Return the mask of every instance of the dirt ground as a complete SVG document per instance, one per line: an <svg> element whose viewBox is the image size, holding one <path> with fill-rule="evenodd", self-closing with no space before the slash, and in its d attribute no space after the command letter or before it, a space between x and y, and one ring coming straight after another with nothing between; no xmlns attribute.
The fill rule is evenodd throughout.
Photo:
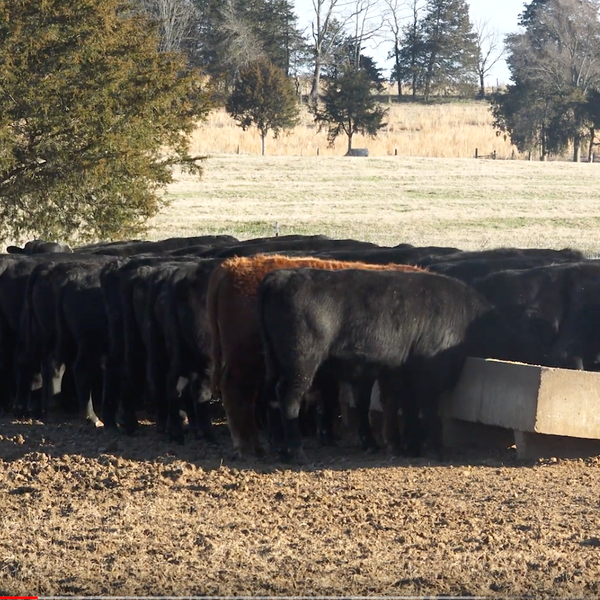
<svg viewBox="0 0 600 600"><path fill-rule="evenodd" d="M465 451L452 453L444 463L363 454L349 438L332 449L307 440L311 468L294 468L271 461L233 462L226 425L219 426L220 445L216 448L191 438L184 447L167 444L146 421L135 438L88 427L72 419L47 425L0 418L0 595L347 595L465 595L596 596L600 594L600 459L518 461L513 450L492 453Z"/></svg>

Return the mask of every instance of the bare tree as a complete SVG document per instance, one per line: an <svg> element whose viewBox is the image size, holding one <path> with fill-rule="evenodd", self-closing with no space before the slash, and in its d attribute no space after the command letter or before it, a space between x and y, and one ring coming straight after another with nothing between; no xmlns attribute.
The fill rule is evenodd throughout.
<svg viewBox="0 0 600 600"><path fill-rule="evenodd" d="M141 8L147 13L151 15L159 21L160 25L160 51L166 52L182 50L183 46L190 40L193 29L199 15L198 11L192 0L140 0Z"/></svg>
<svg viewBox="0 0 600 600"><path fill-rule="evenodd" d="M515 84L508 87L505 93L495 95L493 108L498 129L510 133L512 141L522 148L539 146L543 160L549 152L560 153L572 144L574 162L579 160L582 142L586 137L593 143L598 117L595 111L596 93L600 91L600 29L599 2L595 0L547 0L530 11L527 21L523 22L524 32L507 36L506 42L508 53L507 62Z"/></svg>
<svg viewBox="0 0 600 600"><path fill-rule="evenodd" d="M321 73L326 59L337 40L343 35L344 29L351 17L339 20L336 12L351 5L348 0L312 0L315 17L311 25L312 47L314 65L310 97L310 102L313 106L317 103Z"/></svg>
<svg viewBox="0 0 600 600"><path fill-rule="evenodd" d="M491 26L489 20L480 19L473 22L473 29L476 36L475 40L477 48L478 59L476 69L480 87L479 95L480 99L485 97L485 79L492 69L504 56L505 50L498 31Z"/></svg>
<svg viewBox="0 0 600 600"><path fill-rule="evenodd" d="M356 69L360 63L360 55L364 45L368 41L376 37L385 24L381 14L377 9L380 4L378 0L354 0L351 12L348 17L348 21L353 21L354 28L352 40L354 51L353 62Z"/></svg>
<svg viewBox="0 0 600 600"><path fill-rule="evenodd" d="M252 64L265 58L265 52L262 44L254 32L251 25L238 13L233 0L225 0L222 10L222 22L220 26L220 31L225 41L222 50L225 54L226 62L230 67L232 79L236 79L240 71Z"/></svg>
<svg viewBox="0 0 600 600"><path fill-rule="evenodd" d="M394 58L395 70L397 81L398 96L402 96L402 80L400 76L401 66L401 51L403 32L402 22L407 19L402 15L402 11L407 8L406 0L384 0L386 7L383 21L387 29L392 37L393 49L389 56Z"/></svg>

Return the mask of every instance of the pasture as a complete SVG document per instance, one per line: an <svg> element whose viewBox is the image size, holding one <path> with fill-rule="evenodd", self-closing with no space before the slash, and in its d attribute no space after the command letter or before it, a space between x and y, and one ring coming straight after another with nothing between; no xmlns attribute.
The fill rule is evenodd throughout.
<svg viewBox="0 0 600 600"><path fill-rule="evenodd" d="M600 463L598 459L518 461L512 448L497 452L453 451L445 462L364 454L350 435L335 448L322 448L314 441L306 443L311 467L294 468L268 460L232 461L230 439L224 424L218 425L218 448L190 438L184 446L166 443L146 420L135 438L88 427L71 418L44 424L3 418L0 422L0 591L4 594L77 595L413 595L592 596L600 594ZM202 182L182 175L168 190L171 206L152 223L150 238L226 232L243 238L273 234L273 224L278 221L281 233L320 233L387 244L454 245L470 250L505 245L557 248L571 246L597 254L600 184L596 165L498 160L393 157L366 158L230 155L221 154L207 160Z"/></svg>
<svg viewBox="0 0 600 600"><path fill-rule="evenodd" d="M275 221L280 224L280 233L321 233L340 238L351 238L390 245L406 242L416 245L452 245L466 249L480 249L503 245L558 248L572 246L589 253L600 251L598 228L600 221L600 164L504 160L392 157L367 158L234 155L214 155L207 160L203 180L181 174L167 191L172 204L153 221L150 233L150 239L206 233L228 233L242 238L273 235Z"/></svg>

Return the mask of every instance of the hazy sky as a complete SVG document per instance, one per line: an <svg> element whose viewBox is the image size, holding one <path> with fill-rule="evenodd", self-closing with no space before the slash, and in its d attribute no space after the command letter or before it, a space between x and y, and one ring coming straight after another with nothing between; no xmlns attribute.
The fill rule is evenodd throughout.
<svg viewBox="0 0 600 600"><path fill-rule="evenodd" d="M506 33L517 31L518 15L523 11L524 0L466 0L470 6L470 15L472 21L483 19L489 20L490 24L498 30L503 38ZM306 27L312 20L314 13L311 0L294 0L299 21L300 27ZM498 63L490 76L488 84L495 85L497 78L501 84L508 82L509 74L504 62ZM390 44L383 43L377 50L367 50L366 54L371 54L379 66L391 66L385 64L385 58L390 48Z"/></svg>

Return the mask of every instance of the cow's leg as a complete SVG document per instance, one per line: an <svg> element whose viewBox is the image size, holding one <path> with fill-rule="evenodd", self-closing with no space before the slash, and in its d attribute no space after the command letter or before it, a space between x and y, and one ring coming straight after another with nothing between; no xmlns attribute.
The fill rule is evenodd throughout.
<svg viewBox="0 0 600 600"><path fill-rule="evenodd" d="M380 400L383 413L383 437L389 452L395 454L401 454L401 438L398 425L399 393L399 385L398 374L388 373L380 374L378 379L380 391ZM407 390L403 390L405 394Z"/></svg>
<svg viewBox="0 0 600 600"><path fill-rule="evenodd" d="M335 379L326 373L321 375L317 374L313 386L318 386L319 393L316 410L317 414L317 427L319 438L321 444L327 446L335 445L334 423L339 414L339 382Z"/></svg>
<svg viewBox="0 0 600 600"><path fill-rule="evenodd" d="M417 407L420 412L421 429L419 433L421 445L425 443L438 460L442 460L442 421L439 415L440 401L443 392L455 384L462 367L460 360L456 360L451 357L449 360L431 360L417 367L411 374L411 385L413 389Z"/></svg>
<svg viewBox="0 0 600 600"><path fill-rule="evenodd" d="M90 421L96 426L101 423L93 410L92 397L92 392L94 385L94 377L97 367L94 363L94 359L84 349L80 347L75 361L73 365L73 370L77 391L80 417Z"/></svg>
<svg viewBox="0 0 600 600"><path fill-rule="evenodd" d="M352 384L352 391L355 399L358 421L358 434L361 445L364 450L378 450L378 445L372 431L369 416L371 396L375 380L372 378L364 378Z"/></svg>
<svg viewBox="0 0 600 600"><path fill-rule="evenodd" d="M106 361L103 378L103 386L101 408L101 418L106 428L117 428L116 415L119 402L120 388L120 374L118 357L115 356L109 352Z"/></svg>
<svg viewBox="0 0 600 600"><path fill-rule="evenodd" d="M262 393L256 405L256 412L257 422L262 424L265 430L269 445L272 451L282 455L284 454L286 450L284 433L279 403L277 399L276 387L277 381L272 375L267 372Z"/></svg>
<svg viewBox="0 0 600 600"><path fill-rule="evenodd" d="M227 416L227 420L236 453L240 457L252 453L262 455L262 450L254 416L255 405L263 385L262 378L262 373L251 365L247 369L246 362L246 357L242 357L237 361L233 361L225 364L222 374L221 387L222 402Z"/></svg>
<svg viewBox="0 0 600 600"><path fill-rule="evenodd" d="M174 391L170 392L166 405L161 407L157 417L157 428L163 427L167 434L169 440L184 445L185 435L181 414L180 412L183 407L182 396L184 394L189 383L188 379L184 377L179 377Z"/></svg>
<svg viewBox="0 0 600 600"><path fill-rule="evenodd" d="M211 391L210 378L208 372L205 372L200 375L194 375L190 381L195 419L195 429L197 436L202 437L211 443L216 443L215 431L212 424L211 405L212 392Z"/></svg>
<svg viewBox="0 0 600 600"><path fill-rule="evenodd" d="M302 446L299 418L302 397L310 388L316 368L308 370L308 374L305 372L287 373L281 376L278 381L276 387L277 396L279 403L286 443L292 459L296 464L306 464L308 461Z"/></svg>
<svg viewBox="0 0 600 600"><path fill-rule="evenodd" d="M34 374L30 364L22 359L18 363L16 370L16 378L17 382L16 391L16 395L14 405L14 413L19 417L35 413L34 418L40 418L40 411L35 409L39 407L33 406L30 402Z"/></svg>
<svg viewBox="0 0 600 600"><path fill-rule="evenodd" d="M41 366L42 388L41 406L39 407L41 418L48 418L52 404L52 400L55 388L54 386L54 382L57 375L57 370L54 361L50 355L46 355L42 360Z"/></svg>

